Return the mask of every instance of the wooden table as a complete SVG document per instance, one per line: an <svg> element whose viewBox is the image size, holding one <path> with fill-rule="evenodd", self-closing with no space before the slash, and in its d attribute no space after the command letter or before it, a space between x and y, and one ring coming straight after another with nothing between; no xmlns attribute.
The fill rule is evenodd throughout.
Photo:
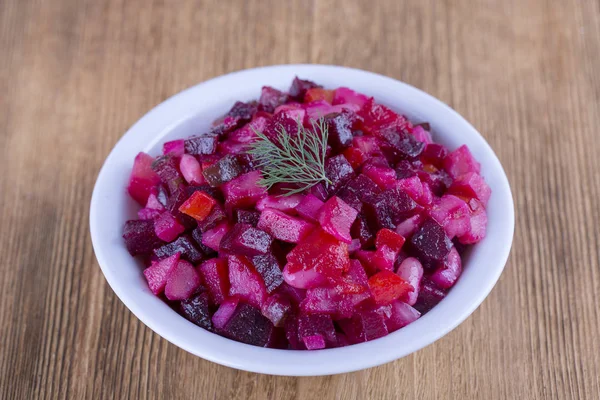
<svg viewBox="0 0 600 400"><path fill-rule="evenodd" d="M0 399L98 399L102 398L291 399L597 399L600 392L599 300L600 292L600 173L600 4L596 1L559 0L453 1L222 1L62 0L44 1L6 0L0 1L0 343ZM108 288L95 259L89 235L88 208L93 184L103 160L126 129L153 106L186 87L230 71L278 63L320 63L345 65L382 73L417 86L451 105L478 128L497 152L512 183L518 224L511 258L499 282L484 304L464 323L438 342L412 355L380 367L345 375L310 378L272 377L233 370L197 358L163 340L135 318Z"/></svg>

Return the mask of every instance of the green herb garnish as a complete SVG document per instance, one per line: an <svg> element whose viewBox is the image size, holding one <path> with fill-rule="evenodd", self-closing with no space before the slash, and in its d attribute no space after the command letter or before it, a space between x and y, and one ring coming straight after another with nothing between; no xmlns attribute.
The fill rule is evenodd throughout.
<svg viewBox="0 0 600 400"><path fill-rule="evenodd" d="M284 189L284 195L290 195L302 192L321 182L331 183L325 172L325 162L328 138L328 128L323 118L312 122L312 130L306 129L299 120L297 135L291 135L281 124L276 131L277 137L274 142L261 132L255 130L258 139L250 144L248 154L252 155L263 176L259 183L269 189L277 184L291 184L295 187Z"/></svg>

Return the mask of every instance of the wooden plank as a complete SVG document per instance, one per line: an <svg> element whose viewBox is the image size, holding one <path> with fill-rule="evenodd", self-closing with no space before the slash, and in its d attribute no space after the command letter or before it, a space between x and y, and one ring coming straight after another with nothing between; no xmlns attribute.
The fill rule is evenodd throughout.
<svg viewBox="0 0 600 400"><path fill-rule="evenodd" d="M598 128L600 121L600 3L593 1L510 0L504 1L326 1L205 1L77 0L35 1L7 0L0 2L0 188L2 195L0 234L2 253L0 264L0 399L122 398L326 399L464 398L595 399L600 391L600 345L596 339L600 326L596 297L600 290L600 173ZM190 85L227 72L255 66L295 62L339 64L375 71L420 87L454 107L479 129L499 155L511 182L517 211L515 242L508 266L490 297L466 322L438 342L414 354L384 366L345 375L310 378L271 377L233 370L199 359L166 342L140 323L112 293L97 266L88 233L88 206L95 178L102 162L123 132L151 107Z"/></svg>

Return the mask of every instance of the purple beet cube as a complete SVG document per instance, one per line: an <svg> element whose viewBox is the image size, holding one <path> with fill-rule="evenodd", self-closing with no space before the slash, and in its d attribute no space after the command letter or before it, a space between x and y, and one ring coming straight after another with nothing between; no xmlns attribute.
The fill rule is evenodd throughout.
<svg viewBox="0 0 600 400"><path fill-rule="evenodd" d="M167 199L166 209L184 226L186 230L194 228L197 224L195 219L179 211L179 209L188 198L188 189L183 185L179 185L176 189L172 191L170 196Z"/></svg>
<svg viewBox="0 0 600 400"><path fill-rule="evenodd" d="M428 218L411 238L412 247L423 257L427 260L442 262L450 251L452 244L443 227L433 219Z"/></svg>
<svg viewBox="0 0 600 400"><path fill-rule="evenodd" d="M243 102L237 101L230 110L227 114L229 116L235 118L239 121L244 122L250 121L256 112L258 108L256 102L245 103Z"/></svg>
<svg viewBox="0 0 600 400"><path fill-rule="evenodd" d="M224 326L223 331L224 336L237 341L256 346L263 347L268 346L274 327L271 321L261 314L260 310L248 304L240 302L236 308L233 314Z"/></svg>
<svg viewBox="0 0 600 400"><path fill-rule="evenodd" d="M262 230L256 228L249 224L237 223L223 237L220 243L220 250L225 254L239 254L251 257L267 253L270 249L273 239L271 236Z"/></svg>
<svg viewBox="0 0 600 400"><path fill-rule="evenodd" d="M156 248L153 251L155 257L160 260L173 255L173 254L180 253L181 258L189 261L194 264L200 263L205 256L191 238L187 235L183 235L172 242Z"/></svg>
<svg viewBox="0 0 600 400"><path fill-rule="evenodd" d="M271 118L266 124L263 134L268 137L272 141L277 143L281 132L284 130L290 135L296 135L298 131L298 126L301 122L288 112L280 112Z"/></svg>
<svg viewBox="0 0 600 400"><path fill-rule="evenodd" d="M354 193L355 193L360 200L363 201L367 198L381 193L381 190L373 180L367 176L362 174L355 178L350 181L345 187L345 188Z"/></svg>
<svg viewBox="0 0 600 400"><path fill-rule="evenodd" d="M161 182L166 185L170 193L176 192L181 185L185 185L185 180L179 170L176 158L169 154L157 158L152 164L152 168L160 178Z"/></svg>
<svg viewBox="0 0 600 400"><path fill-rule="evenodd" d="M217 203L213 208L210 213L203 221L199 221L196 225L201 233L207 232L206 231L214 228L218 225L227 220L227 216L225 212L222 207Z"/></svg>
<svg viewBox="0 0 600 400"><path fill-rule="evenodd" d="M154 220L155 226L155 232L158 237L162 240L166 242L170 242L176 239L179 235L185 231L185 227L168 211L164 211Z"/></svg>
<svg viewBox="0 0 600 400"><path fill-rule="evenodd" d="M185 151L187 154L198 155L207 155L214 154L217 148L218 140L218 135L213 133L208 134L204 134L199 136L193 136L185 140Z"/></svg>
<svg viewBox="0 0 600 400"><path fill-rule="evenodd" d="M259 101L260 109L269 113L273 113L276 107L286 102L288 97L287 94L280 91L274 88L267 86L262 87L261 95Z"/></svg>
<svg viewBox="0 0 600 400"><path fill-rule="evenodd" d="M423 279L417 300L416 304L414 305L414 309L415 309L422 314L426 313L430 310L436 305L445 297L447 293L443 290L437 287L431 280L427 279Z"/></svg>
<svg viewBox="0 0 600 400"><path fill-rule="evenodd" d="M332 182L327 187L328 193L334 193L344 185L353 175L354 171L351 165L342 154L330 158L326 161L325 168L326 177Z"/></svg>
<svg viewBox="0 0 600 400"><path fill-rule="evenodd" d="M307 90L314 88L320 88L321 86L311 81L299 79L298 77L295 77L289 90L289 96L293 99L297 101L302 102L305 94Z"/></svg>
<svg viewBox="0 0 600 400"><path fill-rule="evenodd" d="M363 204L356 193L352 191L346 186L340 189L336 194L337 198L338 197L358 212L362 211L362 206Z"/></svg>
<svg viewBox="0 0 600 400"><path fill-rule="evenodd" d="M284 280L280 265L276 257L273 254L269 253L264 255L258 255L252 258L252 262L256 269L263 279L266 287L267 293L271 293L281 285Z"/></svg>
<svg viewBox="0 0 600 400"><path fill-rule="evenodd" d="M258 200L267 195L267 189L259 183L262 178L260 171L253 171L242 175L224 184L222 188L226 201L226 206L231 209L238 208L247 208L255 206Z"/></svg>
<svg viewBox="0 0 600 400"><path fill-rule="evenodd" d="M350 145L353 139L352 126L357 117L354 113L347 111L343 111L345 112L326 115L324 119L328 129L328 142L335 152L339 152Z"/></svg>
<svg viewBox="0 0 600 400"><path fill-rule="evenodd" d="M219 189L206 184L202 185L191 185L185 188L187 198L191 197L192 194L197 191L201 191L206 193L219 202L223 203L224 197Z"/></svg>
<svg viewBox="0 0 600 400"><path fill-rule="evenodd" d="M304 196L300 203L296 206L295 211L301 216L305 219L314 222L318 220L319 213L321 208L325 203L319 199L315 195L309 194Z"/></svg>
<svg viewBox="0 0 600 400"><path fill-rule="evenodd" d="M181 302L179 308L179 313L191 322L207 330L212 330L211 313L210 315L208 294L205 292L199 294Z"/></svg>
<svg viewBox="0 0 600 400"><path fill-rule="evenodd" d="M164 242L159 239L156 234L154 228L154 220L130 220L125 223L123 231L123 237L125 241L127 249L132 256L141 255L151 253L154 248L161 246Z"/></svg>
<svg viewBox="0 0 600 400"><path fill-rule="evenodd" d="M242 174L243 169L237 157L232 155L226 155L215 163L205 168L202 173L207 182L213 187L217 187L226 182L228 182Z"/></svg>
<svg viewBox="0 0 600 400"><path fill-rule="evenodd" d="M235 209L235 218L238 223L242 223L251 225L255 227L257 224L260 216L260 212L256 211L239 209Z"/></svg>
<svg viewBox="0 0 600 400"><path fill-rule="evenodd" d="M338 321L340 326L347 337L352 343L360 343L379 338L388 335L388 330L385 321L385 317L374 309L366 309L354 314L351 318Z"/></svg>
<svg viewBox="0 0 600 400"><path fill-rule="evenodd" d="M425 143L419 141L411 134L397 127L385 128L387 129L376 130L374 133L377 137L383 141L381 148L386 156L395 162L402 159L412 160L417 158L423 151L425 147Z"/></svg>
<svg viewBox="0 0 600 400"><path fill-rule="evenodd" d="M337 338L333 321L330 315L322 314L301 314L298 319L298 337L306 343L305 339L314 336L321 336L328 347L337 347Z"/></svg>
<svg viewBox="0 0 600 400"><path fill-rule="evenodd" d="M396 188L391 188L377 195L368 197L364 203L364 211L373 229L377 230L385 228L391 229L395 229L396 225L405 219L417 213L422 209L413 199L400 189Z"/></svg>
<svg viewBox="0 0 600 400"><path fill-rule="evenodd" d="M362 248L367 248L373 246L374 242L375 236L369 226L367 221L367 217L362 213L358 215L351 228L351 233L352 237L359 239Z"/></svg>
<svg viewBox="0 0 600 400"><path fill-rule="evenodd" d="M283 327L285 319L291 310L291 304L289 299L279 294L273 294L272 296L268 297L261 309L263 315L269 319L276 327Z"/></svg>

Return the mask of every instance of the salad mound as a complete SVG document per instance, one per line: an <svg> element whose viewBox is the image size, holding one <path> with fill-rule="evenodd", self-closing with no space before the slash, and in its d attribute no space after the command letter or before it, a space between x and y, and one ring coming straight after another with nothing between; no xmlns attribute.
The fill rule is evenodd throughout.
<svg viewBox="0 0 600 400"><path fill-rule="evenodd" d="M209 132L164 143L163 154L156 157L140 152L135 158L127 191L142 206L136 220L126 221L122 235L129 253L143 260L149 290L191 322L216 334L252 345L282 349L311 350L344 346L376 339L408 325L439 303L461 276L463 250L485 238L487 221L486 206L492 192L480 173L480 165L465 145L453 151L433 141L428 123L415 124L372 98L344 87L328 90L310 81L296 78L287 92L264 86L258 101L236 102L228 113L214 122Z"/></svg>

